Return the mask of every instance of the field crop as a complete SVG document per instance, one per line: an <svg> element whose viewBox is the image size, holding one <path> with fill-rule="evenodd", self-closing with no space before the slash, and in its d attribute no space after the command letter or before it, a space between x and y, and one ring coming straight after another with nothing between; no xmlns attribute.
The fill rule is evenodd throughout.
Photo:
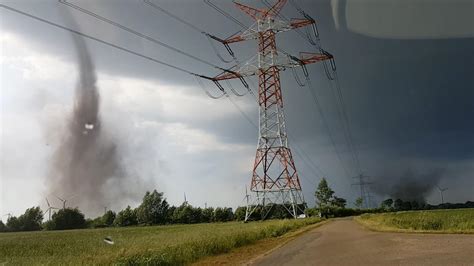
<svg viewBox="0 0 474 266"><path fill-rule="evenodd" d="M430 232L453 233L474 233L474 209L453 209L451 210L410 211L393 213L373 214L365 214L357 217L357 221L370 228L375 230L386 231L413 232Z"/></svg>
<svg viewBox="0 0 474 266"><path fill-rule="evenodd" d="M205 224L157 226L120 228L88 229L81 230L25 232L13 233L0 233L0 265L27 265L48 264L52 265L101 264L133 264L178 265L191 263L203 257L227 252L233 248L253 243L261 239L279 236L307 225L314 224L321 220L314 218L293 220L276 220L246 223L236 222ZM104 237L110 237L115 244L108 244L104 242Z"/></svg>

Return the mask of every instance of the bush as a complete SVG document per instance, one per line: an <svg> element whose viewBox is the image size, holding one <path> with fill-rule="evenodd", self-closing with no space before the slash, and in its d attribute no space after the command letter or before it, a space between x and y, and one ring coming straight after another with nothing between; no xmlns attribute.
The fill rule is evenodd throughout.
<svg viewBox="0 0 474 266"><path fill-rule="evenodd" d="M156 224L164 224L168 221L168 217L167 217L169 205L165 199L163 199L163 193L160 193L155 190L151 193L147 191L140 206L137 209L137 216L139 224L147 224L151 225Z"/></svg>
<svg viewBox="0 0 474 266"><path fill-rule="evenodd" d="M243 221L245 219L246 211L247 208L245 207L238 207L235 211L234 216L235 220L239 221Z"/></svg>
<svg viewBox="0 0 474 266"><path fill-rule="evenodd" d="M132 207L128 206L127 207L127 208L121 211L117 214L115 219L114 221L114 225L121 226L129 226L136 225L138 224L137 213L136 215L136 210L130 208Z"/></svg>
<svg viewBox="0 0 474 266"><path fill-rule="evenodd" d="M6 232L7 231L7 227L6 226L3 222L3 221L0 220L0 232Z"/></svg>
<svg viewBox="0 0 474 266"><path fill-rule="evenodd" d="M42 226L43 214L39 207L33 207L26 210L24 214L23 214L18 217L12 216L8 218L6 226L2 223L1 223L0 227L4 227L0 231L9 231L13 232L18 231L32 231L41 230Z"/></svg>
<svg viewBox="0 0 474 266"><path fill-rule="evenodd" d="M77 229L86 228L86 221L83 213L79 209L75 208L74 209L70 208L64 208L66 209L61 209L57 212L53 214L50 223L47 223L47 227L51 230L60 230Z"/></svg>

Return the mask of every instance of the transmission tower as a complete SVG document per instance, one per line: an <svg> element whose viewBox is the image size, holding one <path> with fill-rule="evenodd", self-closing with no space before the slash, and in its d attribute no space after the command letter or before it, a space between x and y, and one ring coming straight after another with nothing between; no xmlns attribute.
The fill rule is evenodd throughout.
<svg viewBox="0 0 474 266"><path fill-rule="evenodd" d="M352 184L352 185L359 186L360 188L360 198L362 199L363 203L363 207L367 208L371 208L372 204L372 197L370 187L373 183L368 181L369 176L363 175L364 174L359 174L359 175L352 178L357 179L357 182Z"/></svg>
<svg viewBox="0 0 474 266"><path fill-rule="evenodd" d="M266 9L256 8L234 2L237 7L255 21L252 26L238 34L221 41L227 48L230 44L255 39L258 43L258 53L246 62L233 67L212 78L200 76L211 80L220 88L219 82L224 80L239 79L246 86L244 77L256 75L258 79L259 129L258 143L250 187L251 197L247 197L246 221L256 209L261 208L263 220L276 203L284 206L294 218L303 212L305 204L300 181L289 145L284 115L284 106L282 96L280 80L280 71L290 68L302 67L306 75L305 65L326 60L333 60L333 56L320 48L320 53L309 53L303 52L297 57L277 49L276 34L306 26L314 25L315 21L311 18L286 20L279 19L277 16L286 3L286 0L278 0L274 5Z"/></svg>

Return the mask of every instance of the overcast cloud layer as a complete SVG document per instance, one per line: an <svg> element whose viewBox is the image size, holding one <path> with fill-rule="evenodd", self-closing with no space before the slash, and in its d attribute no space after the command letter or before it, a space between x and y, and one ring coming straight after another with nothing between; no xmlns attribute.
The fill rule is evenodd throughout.
<svg viewBox="0 0 474 266"><path fill-rule="evenodd" d="M329 2L300 2L302 6L317 19L323 46L336 57L339 76L363 170L373 179L378 198L401 195L409 189L403 184L412 184L408 188L419 187L428 202L439 203L439 195L433 188L436 184L449 188L444 199L452 202L472 200L474 193L474 125L471 120L474 115L474 40L470 38L434 38L414 40L371 38L348 30L343 22L337 31ZM105 204L116 211L128 204L136 206L146 190L156 189L163 192L172 204L181 204L185 192L191 204L199 206L236 206L242 203L245 187L250 181L256 143L257 131L227 99L212 100L203 93L191 77L91 41L86 42L97 70L97 86L101 93L100 113L110 136L117 144L117 151L128 175L117 202L117 180L110 180L104 188ZM70 34L0 8L1 22L1 145L0 214L10 213L17 215L33 205L45 206L44 198L49 197L46 179L53 155L72 109L73 98L79 72L73 43ZM307 90L298 86L289 72L281 75L288 129L291 136L291 146L310 157L324 173L319 171L296 154L295 161L301 175L306 199L311 205L315 183L325 174L338 195L353 201L358 194L351 177L357 174L351 161L342 133L334 98L321 66L316 65L308 67L343 161L341 166ZM105 16L218 64L225 66L214 54L205 38L169 18L152 12L139 1L106 1L94 2L73 1ZM154 57L210 75L217 74L210 68L71 10L82 31ZM166 1L162 6L222 37L230 35L240 29L199 1L189 3ZM1 1L6 4L65 25L60 9L65 8L54 1ZM285 33L278 41L287 52L311 51L311 47L294 33ZM255 123L257 119L257 106L250 96L234 99ZM255 43L233 45L239 58L249 58L255 51ZM226 2L220 5L250 26L250 21ZM297 17L295 10L289 5L283 11L287 17ZM104 206L98 206L86 215L95 216ZM70 205L79 204L72 199Z"/></svg>

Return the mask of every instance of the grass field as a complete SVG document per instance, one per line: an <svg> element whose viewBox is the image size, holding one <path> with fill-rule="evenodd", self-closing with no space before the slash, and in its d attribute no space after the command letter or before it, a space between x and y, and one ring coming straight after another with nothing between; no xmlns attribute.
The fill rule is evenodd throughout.
<svg viewBox="0 0 474 266"><path fill-rule="evenodd" d="M452 233L474 233L474 209L454 209L450 210L411 211L391 213L375 214L365 214L356 218L357 221L373 230L384 231L411 232L429 232Z"/></svg>
<svg viewBox="0 0 474 266"><path fill-rule="evenodd" d="M317 223L321 220L314 218L293 220L277 220L246 223L237 222L206 224L116 228L75 230L8 233L0 233L0 265L6 261L6 265L69 264L146 264L173 265L190 263L204 257L227 252L234 248L253 243L261 239L280 236L286 233L308 225ZM113 245L107 244L102 240L109 235L114 241Z"/></svg>

